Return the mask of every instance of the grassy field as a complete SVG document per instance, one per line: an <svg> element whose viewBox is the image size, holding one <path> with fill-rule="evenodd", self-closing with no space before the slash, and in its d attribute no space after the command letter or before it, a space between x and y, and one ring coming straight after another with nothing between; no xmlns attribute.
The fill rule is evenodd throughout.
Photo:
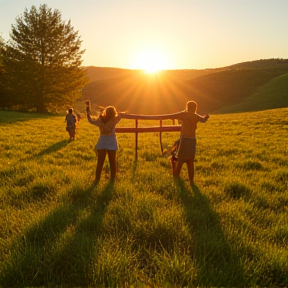
<svg viewBox="0 0 288 288"><path fill-rule="evenodd" d="M96 159L93 149L99 134L97 127L90 125L85 118L78 125L76 141L69 143L63 116L52 116L0 111L0 124L1 128L0 149L0 287L7 287L215 287L288 287L288 159L287 155L288 141L288 108L258 112L218 115L212 115L207 123L198 125L198 135L195 178L196 186L189 186L186 168L181 172L182 180L174 184L168 158L161 156L158 133L139 134L138 154L135 158L134 134L118 134L120 148L118 152L118 178L114 185L109 183L109 166L106 161L100 185L93 187ZM178 133L163 133L163 145L166 150L178 139ZM135 124L123 119L119 125L126 126ZM142 121L139 125L148 125L148 122Z"/></svg>

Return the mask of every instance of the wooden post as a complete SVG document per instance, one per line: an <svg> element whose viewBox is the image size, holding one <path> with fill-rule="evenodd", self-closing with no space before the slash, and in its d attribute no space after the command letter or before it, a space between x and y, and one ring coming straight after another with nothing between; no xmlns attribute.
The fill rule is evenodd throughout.
<svg viewBox="0 0 288 288"><path fill-rule="evenodd" d="M135 155L137 159L137 155L138 143L138 132L135 132L135 151L136 155ZM135 127L137 131L138 125L138 119L135 119Z"/></svg>
<svg viewBox="0 0 288 288"><path fill-rule="evenodd" d="M162 132L161 130L159 135L160 143L161 153L163 156L163 152L162 137ZM160 124L159 126L162 127L162 120L159 120Z"/></svg>

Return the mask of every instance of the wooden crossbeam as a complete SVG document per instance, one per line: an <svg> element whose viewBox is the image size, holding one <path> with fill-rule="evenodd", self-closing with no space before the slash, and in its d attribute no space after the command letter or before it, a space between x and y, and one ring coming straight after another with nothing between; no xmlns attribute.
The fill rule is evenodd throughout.
<svg viewBox="0 0 288 288"><path fill-rule="evenodd" d="M178 112L176 113L169 114L153 115L146 115L134 114L130 114L126 113L122 115L122 118L129 119L146 120L158 120L173 119L177 118L178 115L182 113L183 112Z"/></svg>
<svg viewBox="0 0 288 288"><path fill-rule="evenodd" d="M159 126L141 127L116 127L116 132L119 133L136 133L155 132L174 132L181 131L181 126L179 125L174 125L170 126Z"/></svg>

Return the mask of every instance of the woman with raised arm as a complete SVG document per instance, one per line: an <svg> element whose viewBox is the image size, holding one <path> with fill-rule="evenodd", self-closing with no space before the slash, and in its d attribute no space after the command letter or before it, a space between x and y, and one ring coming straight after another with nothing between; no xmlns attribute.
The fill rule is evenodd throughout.
<svg viewBox="0 0 288 288"><path fill-rule="evenodd" d="M117 169L116 156L116 152L118 149L118 144L116 136L115 129L116 124L120 121L122 116L124 113L116 111L115 107L109 106L105 108L101 107L102 112L98 118L92 117L91 114L91 109L90 100L86 100L86 106L87 118L90 123L99 127L100 132L100 136L95 147L95 151L98 157L96 169L95 181L94 182L96 185L100 180L102 171L106 156L107 153L108 155L110 167L110 181L113 182L115 181Z"/></svg>
<svg viewBox="0 0 288 288"><path fill-rule="evenodd" d="M179 178L182 167L185 162L187 165L189 179L191 186L194 182L194 162L196 151L196 131L198 122L205 123L208 119L210 115L201 116L197 114L197 110L198 104L194 101L188 101L186 104L186 109L179 113L174 114L173 118L176 119L181 120L181 134L180 141L177 153L177 160L174 167L173 171L173 175L175 179ZM173 167L173 161L172 164Z"/></svg>

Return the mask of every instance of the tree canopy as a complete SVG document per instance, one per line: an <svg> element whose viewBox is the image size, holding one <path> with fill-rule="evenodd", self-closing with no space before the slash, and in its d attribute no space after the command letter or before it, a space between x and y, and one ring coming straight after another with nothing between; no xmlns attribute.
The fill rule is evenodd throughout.
<svg viewBox="0 0 288 288"><path fill-rule="evenodd" d="M42 4L38 9L33 5L30 10L26 8L23 14L16 18L16 24L12 25L12 30L10 33L10 40L0 47L4 72L1 82L5 85L6 91L1 98L0 105L8 108L25 109L29 110L33 109L39 112L55 111L70 105L77 99L81 97L81 91L85 84L89 81L84 69L81 68L82 61L81 58L85 50L81 50L81 46L82 42L78 33L71 25L71 20L66 21L62 21L60 11L56 9L54 11L45 4Z"/></svg>

